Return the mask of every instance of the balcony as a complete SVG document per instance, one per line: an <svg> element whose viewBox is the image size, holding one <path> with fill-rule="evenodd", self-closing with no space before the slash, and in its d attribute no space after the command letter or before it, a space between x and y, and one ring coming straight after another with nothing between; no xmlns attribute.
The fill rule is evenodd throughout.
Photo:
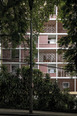
<svg viewBox="0 0 77 116"><path fill-rule="evenodd" d="M52 20L49 21L44 24L44 27L43 32L46 33L56 33L56 21L54 20L50 21Z"/></svg>
<svg viewBox="0 0 77 116"><path fill-rule="evenodd" d="M39 44L39 48L56 48L56 44Z"/></svg>
<svg viewBox="0 0 77 116"><path fill-rule="evenodd" d="M45 35L43 36L39 36L39 48L56 48L56 36L55 35L51 35L47 36L49 35Z"/></svg>
<svg viewBox="0 0 77 116"><path fill-rule="evenodd" d="M68 73L64 70L64 66L66 65L62 64L58 64L58 77L69 77L70 76L69 73Z"/></svg>
<svg viewBox="0 0 77 116"><path fill-rule="evenodd" d="M62 55L58 55L58 62L64 62L63 56Z"/></svg>
<svg viewBox="0 0 77 116"><path fill-rule="evenodd" d="M39 57L39 62L56 62L56 51L54 50L40 50Z"/></svg>
<svg viewBox="0 0 77 116"><path fill-rule="evenodd" d="M61 70L58 70L58 77L67 77L67 73L63 70L59 69Z"/></svg>

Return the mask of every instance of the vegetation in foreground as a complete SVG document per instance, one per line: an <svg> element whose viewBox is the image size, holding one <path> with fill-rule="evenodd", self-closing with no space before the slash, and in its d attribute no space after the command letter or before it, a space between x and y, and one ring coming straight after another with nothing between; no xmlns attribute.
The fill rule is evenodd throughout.
<svg viewBox="0 0 77 116"><path fill-rule="evenodd" d="M36 110L40 110L57 111L62 111L64 112L69 111L67 112L76 111L77 109L77 98L68 94L68 91L64 90L65 91L61 92L57 84L57 82L52 82L48 74L47 73L44 79L41 71L37 69L34 69L33 72L33 107L34 105L33 109ZM17 71L16 75L12 74L7 72L6 68L2 68L2 71L0 73L0 108L7 108L24 109L29 109L29 73L30 69L28 67L24 67L20 70L19 68ZM19 77L21 77L22 75L22 78ZM21 76L20 75L21 72Z"/></svg>
<svg viewBox="0 0 77 116"><path fill-rule="evenodd" d="M60 18L64 28L65 29L67 30L67 36L62 37L58 42L61 48L63 47L64 49L60 51L60 54L64 53L63 54L63 59L66 61L64 62L68 62L66 66L65 67L66 71L70 73L72 76L76 76L77 74L77 9L76 11L77 7L77 1L75 0L69 0L71 1L67 0L59 0L59 7L58 5L59 9L59 18Z"/></svg>

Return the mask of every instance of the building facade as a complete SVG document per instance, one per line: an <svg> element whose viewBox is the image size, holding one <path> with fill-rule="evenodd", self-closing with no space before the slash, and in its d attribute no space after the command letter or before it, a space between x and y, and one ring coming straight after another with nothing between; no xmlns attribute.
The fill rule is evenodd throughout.
<svg viewBox="0 0 77 116"><path fill-rule="evenodd" d="M57 52L58 50L62 50L61 49L57 42L58 42L58 41L62 36L66 36L67 34L66 30L63 27L63 26L60 21L57 20L57 16L58 10L56 6L55 8L55 12L53 16L50 16L50 17L49 21L44 24L44 28L43 33L40 33L38 39L36 43L37 51L36 64L35 66L36 68L41 70L44 74L49 73L52 81L57 81L59 86L61 90L68 88L72 92L76 92L77 90L77 81L76 77L71 77L63 70L63 66L67 63L63 61L62 54L60 56ZM2 48L2 64L6 65L7 66L9 71L14 73L16 68L20 68L24 65L26 65L25 60L25 59L28 54L28 50L25 51L25 48L23 44L21 44L21 45L17 47L15 51L12 49L10 45L9 45L10 47L8 49Z"/></svg>

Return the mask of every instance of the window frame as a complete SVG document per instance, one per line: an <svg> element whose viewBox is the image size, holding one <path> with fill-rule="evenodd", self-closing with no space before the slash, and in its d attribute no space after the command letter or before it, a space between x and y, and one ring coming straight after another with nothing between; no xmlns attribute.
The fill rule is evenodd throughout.
<svg viewBox="0 0 77 116"><path fill-rule="evenodd" d="M48 65L48 70L55 70L53 71L48 72L50 71L47 72L52 74L55 73L56 73L56 68L53 67L56 67L52 65L50 68Z"/></svg>
<svg viewBox="0 0 77 116"><path fill-rule="evenodd" d="M51 35L53 36L48 36L48 44L56 44L56 39L56 35ZM53 41L54 39L55 41Z"/></svg>
<svg viewBox="0 0 77 116"><path fill-rule="evenodd" d="M70 82L63 82L62 85L63 88L65 89L70 87ZM64 87L66 86L63 84L68 84L68 87Z"/></svg>

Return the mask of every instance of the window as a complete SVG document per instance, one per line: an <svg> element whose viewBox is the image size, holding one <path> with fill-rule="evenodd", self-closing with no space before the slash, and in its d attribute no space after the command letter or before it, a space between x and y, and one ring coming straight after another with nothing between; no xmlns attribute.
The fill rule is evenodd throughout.
<svg viewBox="0 0 77 116"><path fill-rule="evenodd" d="M56 65L49 65L48 68L48 73L56 73L56 67L55 69Z"/></svg>
<svg viewBox="0 0 77 116"><path fill-rule="evenodd" d="M48 73L55 73L55 71L52 67L51 69L48 69Z"/></svg>
<svg viewBox="0 0 77 116"><path fill-rule="evenodd" d="M12 73L16 73L16 71L19 67L19 65L17 64L13 64L12 67Z"/></svg>
<svg viewBox="0 0 77 116"><path fill-rule="evenodd" d="M48 44L52 44L56 43L56 36L48 36Z"/></svg>
<svg viewBox="0 0 77 116"><path fill-rule="evenodd" d="M19 50L18 49L14 49L13 51L12 49L12 58L19 58Z"/></svg>
<svg viewBox="0 0 77 116"><path fill-rule="evenodd" d="M63 88L69 88L70 84L69 82L63 82L62 84Z"/></svg>

